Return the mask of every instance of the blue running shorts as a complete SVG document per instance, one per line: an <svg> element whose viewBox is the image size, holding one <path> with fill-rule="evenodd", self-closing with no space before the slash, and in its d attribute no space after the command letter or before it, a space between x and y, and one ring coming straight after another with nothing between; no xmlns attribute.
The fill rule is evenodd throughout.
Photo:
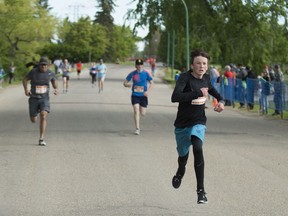
<svg viewBox="0 0 288 216"><path fill-rule="evenodd" d="M197 137L203 142L204 142L206 127L207 126L200 124L198 124L191 127L182 128L178 128L176 127L174 131L176 140L177 148L176 148L179 155L181 157L185 156L189 151L190 145L192 145L191 140L191 136L193 135Z"/></svg>

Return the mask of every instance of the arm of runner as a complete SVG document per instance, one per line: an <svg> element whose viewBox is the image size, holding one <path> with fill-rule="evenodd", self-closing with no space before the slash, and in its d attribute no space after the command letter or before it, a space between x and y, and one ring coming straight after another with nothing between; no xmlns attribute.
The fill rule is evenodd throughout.
<svg viewBox="0 0 288 216"><path fill-rule="evenodd" d="M26 96L30 96L31 95L31 91L27 89L29 88L26 86L28 86L28 82L27 78L24 78L22 82L24 88L24 92Z"/></svg>
<svg viewBox="0 0 288 216"><path fill-rule="evenodd" d="M150 92L152 89L154 85L154 83L152 79L150 82L149 80L149 86L146 92L144 92L144 96L149 97L147 96L151 93Z"/></svg>
<svg viewBox="0 0 288 216"><path fill-rule="evenodd" d="M56 79L54 80L51 81L51 82L54 89L54 95L58 95L58 83Z"/></svg>
<svg viewBox="0 0 288 216"><path fill-rule="evenodd" d="M126 87L131 88L132 87L132 83L127 80L126 79L123 83L123 86Z"/></svg>
<svg viewBox="0 0 288 216"><path fill-rule="evenodd" d="M216 106L215 105L214 111L218 112L222 112L223 111L225 106L224 107L224 102L220 101L219 101Z"/></svg>

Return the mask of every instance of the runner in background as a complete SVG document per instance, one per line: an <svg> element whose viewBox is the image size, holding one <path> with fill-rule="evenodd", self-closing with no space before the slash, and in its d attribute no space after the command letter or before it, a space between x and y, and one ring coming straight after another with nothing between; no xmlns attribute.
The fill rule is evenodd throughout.
<svg viewBox="0 0 288 216"><path fill-rule="evenodd" d="M76 68L78 79L79 80L80 79L80 75L82 70L82 66L83 66L82 62L79 60L76 64Z"/></svg>
<svg viewBox="0 0 288 216"><path fill-rule="evenodd" d="M65 59L62 65L61 66L62 71L63 87L63 93L67 93L68 91L69 81L70 77L71 67L70 62L69 64L68 59Z"/></svg>
<svg viewBox="0 0 288 216"><path fill-rule="evenodd" d="M100 58L99 63L97 66L97 70L98 86L99 92L100 94L102 90L103 93L104 87L104 83L106 75L107 69L106 65L103 63L103 59L101 59Z"/></svg>

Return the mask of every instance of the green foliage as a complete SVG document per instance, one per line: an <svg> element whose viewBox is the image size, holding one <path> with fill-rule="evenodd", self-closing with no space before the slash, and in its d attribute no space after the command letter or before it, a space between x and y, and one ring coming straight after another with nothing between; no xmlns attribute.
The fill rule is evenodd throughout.
<svg viewBox="0 0 288 216"><path fill-rule="evenodd" d="M264 65L277 63L288 64L288 59L286 54L288 51L288 41L287 0L261 0L257 1L227 0L199 0L191 1L185 0L189 13L189 39L190 49L198 48L202 48L209 52L212 57L212 64L218 63L223 66L228 63L243 64L252 66L257 73L261 72ZM179 67L185 64L186 60L185 49L186 37L185 33L186 29L186 16L183 2L179 0L166 1L134 0L137 4L137 8L130 11L129 17L138 19L136 26L149 25L150 32L148 36L152 35L157 29L161 28L161 40L159 45L158 54L162 61L166 61L168 52L167 39L167 34L175 31L175 64ZM152 42L148 39L148 45Z"/></svg>
<svg viewBox="0 0 288 216"><path fill-rule="evenodd" d="M137 49L135 42L136 41L131 30L127 27L115 26L113 31L111 34L111 60L115 62L117 58L121 60L121 61L125 61L128 56L133 56L134 53L136 53Z"/></svg>
<svg viewBox="0 0 288 216"><path fill-rule="evenodd" d="M128 27L115 26L108 34L107 28L97 23L94 24L88 17L85 18L81 18L76 22L71 22L67 19L63 21L63 23L59 25L59 36L57 44L47 44L41 51L41 55L47 54L51 59L62 58L67 58L71 61L81 60L83 62L96 61L100 58L104 58L107 61L114 61L118 58L126 58L133 55L136 51L137 48L135 44L136 40L131 31ZM107 53L109 50L109 58L107 58Z"/></svg>
<svg viewBox="0 0 288 216"><path fill-rule="evenodd" d="M0 0L0 65L3 65L5 70L7 71L10 63L13 62L17 68L16 75L19 79L29 70L24 65L29 62L35 62L43 55L48 56L51 61L57 58L67 58L72 62L78 60L85 62L92 61L105 57L105 61L114 60L119 57L124 59L131 56L137 51L136 42L137 40L130 29L125 27L115 26L111 14L113 11L114 4L112 0L99 1L99 8L104 9L98 11L95 22L93 22L87 17L83 17L75 22L70 22L67 18L63 20L59 20L55 17L49 14L51 8L48 0Z"/></svg>
<svg viewBox="0 0 288 216"><path fill-rule="evenodd" d="M0 2L0 39L1 43L0 64L3 64L5 69L7 70L10 63L13 62L18 69L20 68L34 57L38 58L37 52L39 48L49 42L53 35L53 28L56 22L55 18L49 15L47 10L40 6L36 0L21 0L17 1L4 1ZM21 77L24 70L15 70L16 76Z"/></svg>
<svg viewBox="0 0 288 216"><path fill-rule="evenodd" d="M109 31L112 30L113 26L114 26L113 22L114 20L111 14L114 10L114 8L115 4L114 4L113 0L97 0L98 2L98 8L101 9L97 11L95 17L94 23L100 24L107 27Z"/></svg>

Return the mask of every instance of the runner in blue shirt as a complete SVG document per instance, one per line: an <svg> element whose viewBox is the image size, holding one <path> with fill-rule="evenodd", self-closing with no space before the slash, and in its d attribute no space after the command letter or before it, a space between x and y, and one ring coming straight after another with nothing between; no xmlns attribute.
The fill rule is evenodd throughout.
<svg viewBox="0 0 288 216"><path fill-rule="evenodd" d="M126 87L132 88L131 102L133 107L134 113L134 118L136 130L135 129L135 134L138 135L140 134L140 113L143 117L146 114L146 110L148 105L148 96L153 86L153 79L150 73L147 71L143 69L143 60L141 59L137 59L135 63L136 70L133 71L129 73L125 80L123 84ZM132 83L130 82L132 79Z"/></svg>

